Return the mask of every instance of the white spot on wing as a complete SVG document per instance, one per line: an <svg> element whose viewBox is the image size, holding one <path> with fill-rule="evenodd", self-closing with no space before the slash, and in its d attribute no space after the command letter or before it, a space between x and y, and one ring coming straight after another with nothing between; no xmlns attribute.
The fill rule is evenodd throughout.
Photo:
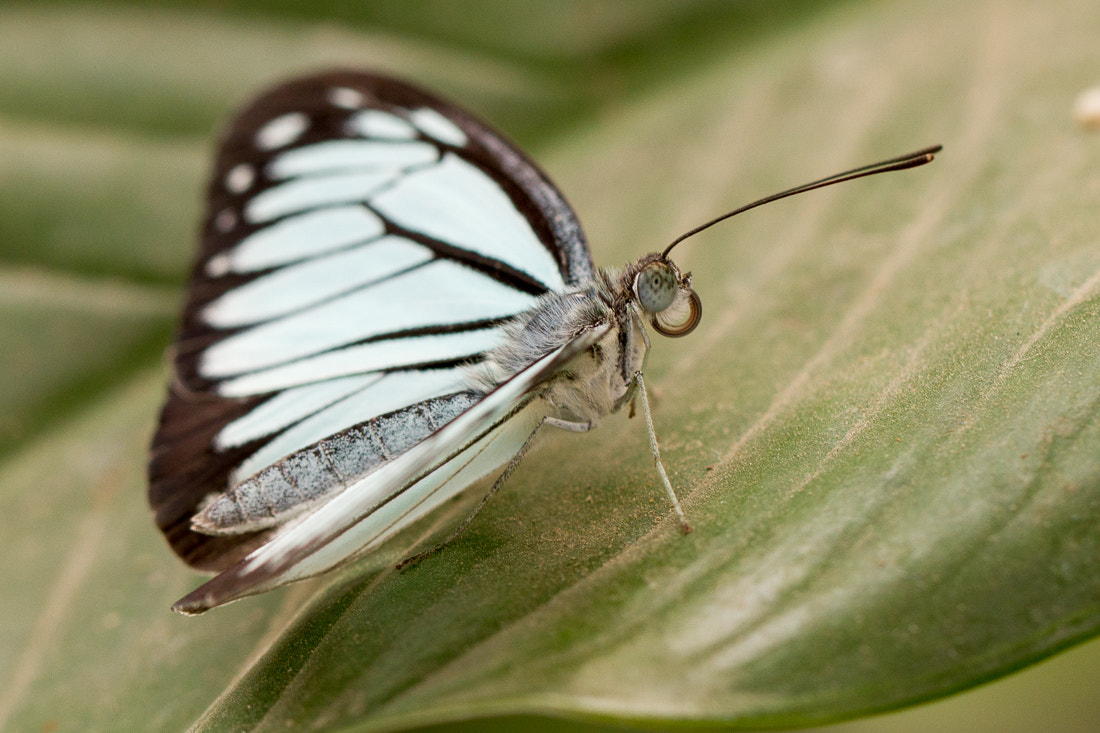
<svg viewBox="0 0 1100 733"><path fill-rule="evenodd" d="M243 273L275 267L376 238L384 234L384 225L380 218L365 207L352 205L326 209L306 213L280 222L251 234L225 253L232 271Z"/></svg>
<svg viewBox="0 0 1100 733"><path fill-rule="evenodd" d="M291 150L275 158L269 165L268 170L272 178L281 179L332 171L381 168L388 169L412 167L429 163L437 159L438 149L424 141L393 142L389 141L333 140Z"/></svg>
<svg viewBox="0 0 1100 733"><path fill-rule="evenodd" d="M327 96L328 101L333 105L347 109L355 109L360 108L366 104L366 96L361 92L355 89L347 87L334 87L328 91Z"/></svg>
<svg viewBox="0 0 1100 733"><path fill-rule="evenodd" d="M371 381L366 387L350 393L344 398L294 425L243 461L235 472L235 476L239 481L288 455L342 430L370 419L427 399L455 392L461 389L461 369L442 369L438 370L415 370L368 377Z"/></svg>
<svg viewBox="0 0 1100 733"><path fill-rule="evenodd" d="M373 198L371 203L380 213L404 227L501 261L532 276L552 290L560 290L564 285L558 266L524 217L496 182L475 166L452 154L446 154L438 165L411 172Z"/></svg>
<svg viewBox="0 0 1100 733"><path fill-rule="evenodd" d="M309 118L302 112L291 112L272 119L259 128L255 135L254 141L257 147L263 150L272 150L287 146L294 142L309 128Z"/></svg>
<svg viewBox="0 0 1100 733"><path fill-rule="evenodd" d="M215 444L221 449L232 448L279 431L294 423L379 380L381 375L373 374L336 379L287 390L274 396L245 415L225 425L215 437Z"/></svg>
<svg viewBox="0 0 1100 733"><path fill-rule="evenodd" d="M378 110L367 110L350 117L346 124L346 132L350 135L357 135L369 138L392 139L412 139L416 137L416 129L407 121L395 115Z"/></svg>
<svg viewBox="0 0 1100 733"><path fill-rule="evenodd" d="M226 173L225 180L225 186L228 191L235 194L239 194L244 192L250 188L255 179L255 170L248 164L242 163L235 166Z"/></svg>
<svg viewBox="0 0 1100 733"><path fill-rule="evenodd" d="M233 229L237 223L237 215L233 209L228 208L220 210L215 219L214 224L216 229L222 233L227 233Z"/></svg>
<svg viewBox="0 0 1100 733"><path fill-rule="evenodd" d="M410 117L414 125L427 135L441 142L458 147L464 146L468 140L465 133L453 122L434 109L425 107L410 112Z"/></svg>
<svg viewBox="0 0 1100 733"><path fill-rule="evenodd" d="M217 328L234 328L275 318L306 308L430 260L435 255L427 247L400 237L388 236L364 245L287 266L229 291L208 304L203 311L204 321Z"/></svg>
<svg viewBox="0 0 1100 733"><path fill-rule="evenodd" d="M240 397L267 393L317 381L381 370L387 370L423 364L459 360L487 351L500 345L505 337L500 327L429 335L388 339L350 346L334 351L326 352L285 365L246 375L218 384L218 394L228 397Z"/></svg>
<svg viewBox="0 0 1100 733"><path fill-rule="evenodd" d="M379 189L399 177L399 171L385 170L325 176L318 178L296 179L264 191L247 203L244 213L246 220L255 223L265 222L284 216L315 208L364 201Z"/></svg>
<svg viewBox="0 0 1100 733"><path fill-rule="evenodd" d="M537 299L451 260L437 259L423 266L316 306L229 336L211 346L203 353L198 372L206 378L222 378L264 369L375 337L408 329L473 322L508 317L530 308Z"/></svg>
<svg viewBox="0 0 1100 733"><path fill-rule="evenodd" d="M230 262L227 256L223 253L219 253L210 258L205 265L205 271L208 276L213 278L222 277L230 272Z"/></svg>

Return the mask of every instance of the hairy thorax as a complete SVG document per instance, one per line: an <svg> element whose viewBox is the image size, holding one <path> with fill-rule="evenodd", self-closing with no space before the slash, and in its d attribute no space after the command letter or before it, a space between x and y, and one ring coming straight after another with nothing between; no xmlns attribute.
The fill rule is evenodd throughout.
<svg viewBox="0 0 1100 733"><path fill-rule="evenodd" d="M610 327L605 336L590 348L576 357L549 382L540 396L550 408L549 414L560 419L595 426L601 418L621 408L633 395L635 373L643 369L648 345L644 324L633 302L622 294L619 273L600 272L594 282L584 288L544 295L533 309L505 324L506 341L469 370L473 389L488 392L543 356L571 341L580 333L606 324Z"/></svg>

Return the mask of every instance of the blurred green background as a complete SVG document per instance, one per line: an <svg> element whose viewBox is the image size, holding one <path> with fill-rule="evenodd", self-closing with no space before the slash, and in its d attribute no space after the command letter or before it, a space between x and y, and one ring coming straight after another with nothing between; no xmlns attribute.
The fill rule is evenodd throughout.
<svg viewBox="0 0 1100 733"><path fill-rule="evenodd" d="M856 46L867 35L918 17L928 32L912 54L956 54L965 61L998 40L983 19L1020 12L1021 4L986 2L954 18L947 3L915 3L876 25L881 6L868 1L560 0L556 2L322 1L313 3L213 0L190 2L37 2L7 2L0 10L0 474L3 479L0 543L9 566L0 577L0 617L14 620L0 636L0 730L110 730L113 722L172 731L195 720L221 688L249 667L251 652L293 614L293 605L264 601L234 617L242 639L228 639L205 669L173 655L201 653L164 608L116 601L157 592L158 604L194 580L159 543L146 516L142 491L143 447L152 426L164 374L160 360L172 333L201 210L201 195L215 132L236 105L263 86L288 75L336 64L380 68L420 82L472 108L546 164L589 227L597 264L615 264L621 253L651 248L742 196L738 170L715 159L677 159L678 134L693 136L696 122L753 154L785 161L782 177L754 170L751 190L760 195L790 183L801 146L775 131L764 140L740 139L741 119L721 119L733 103L703 110L677 103L679 89L711 84L715 95L739 95L741 84L716 81L729 65L760 76L799 53L800 38L844 38L850 24ZM999 681L906 711L825 727L829 731L1100 731L1100 642L1092 641ZM1100 81L1100 57L1042 34L1019 48L1020 66L1048 61L1052 76L1064 68L1064 116L1046 124L1074 136L1071 91ZM133 682L123 661L94 662L119 628L139 639L164 679ZM595 725L533 718L504 718L435 726L430 731L603 729ZM1022 94L996 111L1006 128L1041 116ZM815 80L789 78L773 95L811 98L825 94ZM937 32L942 23L973 25L974 47L951 46ZM886 138L928 145L927 129L903 117ZM73 698L103 699L94 719L72 720L61 709ZM1013 67L982 69L987 78L961 80L959 94L980 96L988 79L1020 73ZM602 161L596 141L623 138L642 162L617 157ZM812 117L798 123L800 139L825 147L834 143ZM867 61L839 54L822 76L850 84L848 65ZM1053 3L1046 12L1095 21L1085 2ZM118 691L154 689L147 712L113 715L143 696ZM907 72L884 65L879 74L903 85ZM1095 240L1095 215L1073 221ZM625 243L614 255L601 254L601 240ZM673 170L675 188L655 176ZM141 579L114 578L118 566ZM639 191L619 198L618 185ZM670 210L656 233L652 221ZM769 123L745 125L763 134Z"/></svg>

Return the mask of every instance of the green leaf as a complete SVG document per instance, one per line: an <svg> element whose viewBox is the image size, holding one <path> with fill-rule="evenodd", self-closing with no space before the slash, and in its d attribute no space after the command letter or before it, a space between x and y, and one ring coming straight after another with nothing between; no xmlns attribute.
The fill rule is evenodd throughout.
<svg viewBox="0 0 1100 733"><path fill-rule="evenodd" d="M991 680L1097 634L1100 621L1100 254L1095 237L1100 140L1073 123L1074 96L1097 82L1096 3L879 3L727 9L724 3L623 5L609 1L568 9L584 39L516 50L517 42L378 11L403 38L329 8L314 22L280 7L240 2L233 15L142 7L17 6L0 15L0 73L11 92L0 99L0 327L7 353L0 363L0 535L3 539L0 722L16 730L252 729L387 730L459 720L538 714L609 723L800 726L896 708ZM615 265L657 248L693 225L751 199L846 168L941 141L946 148L933 165L813 193L750 212L677 248L704 302L704 323L685 340L655 339L647 370L665 462L696 531L682 537L656 480L641 421L616 414L589 435L548 434L472 526L443 552L399 573L388 561L278 590L190 620L168 613L169 604L200 581L162 545L144 504L144 454L166 379L159 365L190 256L213 125L240 98L282 74L336 62L399 69L482 112L533 149L585 220L598 264ZM408 538L464 516L466 498ZM614 11L648 15L618 26Z"/></svg>

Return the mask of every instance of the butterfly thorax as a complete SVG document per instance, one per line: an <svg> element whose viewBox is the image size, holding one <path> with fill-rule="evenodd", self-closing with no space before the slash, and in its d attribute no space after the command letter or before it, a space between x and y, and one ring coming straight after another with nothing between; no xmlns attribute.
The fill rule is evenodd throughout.
<svg viewBox="0 0 1100 733"><path fill-rule="evenodd" d="M568 291L545 294L532 309L504 324L505 343L487 354L470 372L475 389L487 391L504 382L535 361L590 330L607 327L607 333L587 350L576 357L545 385L540 398L550 407L549 414L561 419L593 426L603 417L621 408L633 395L635 384L634 375L644 368L649 343L641 311L631 288L639 263L622 270L600 270L591 282Z"/></svg>

